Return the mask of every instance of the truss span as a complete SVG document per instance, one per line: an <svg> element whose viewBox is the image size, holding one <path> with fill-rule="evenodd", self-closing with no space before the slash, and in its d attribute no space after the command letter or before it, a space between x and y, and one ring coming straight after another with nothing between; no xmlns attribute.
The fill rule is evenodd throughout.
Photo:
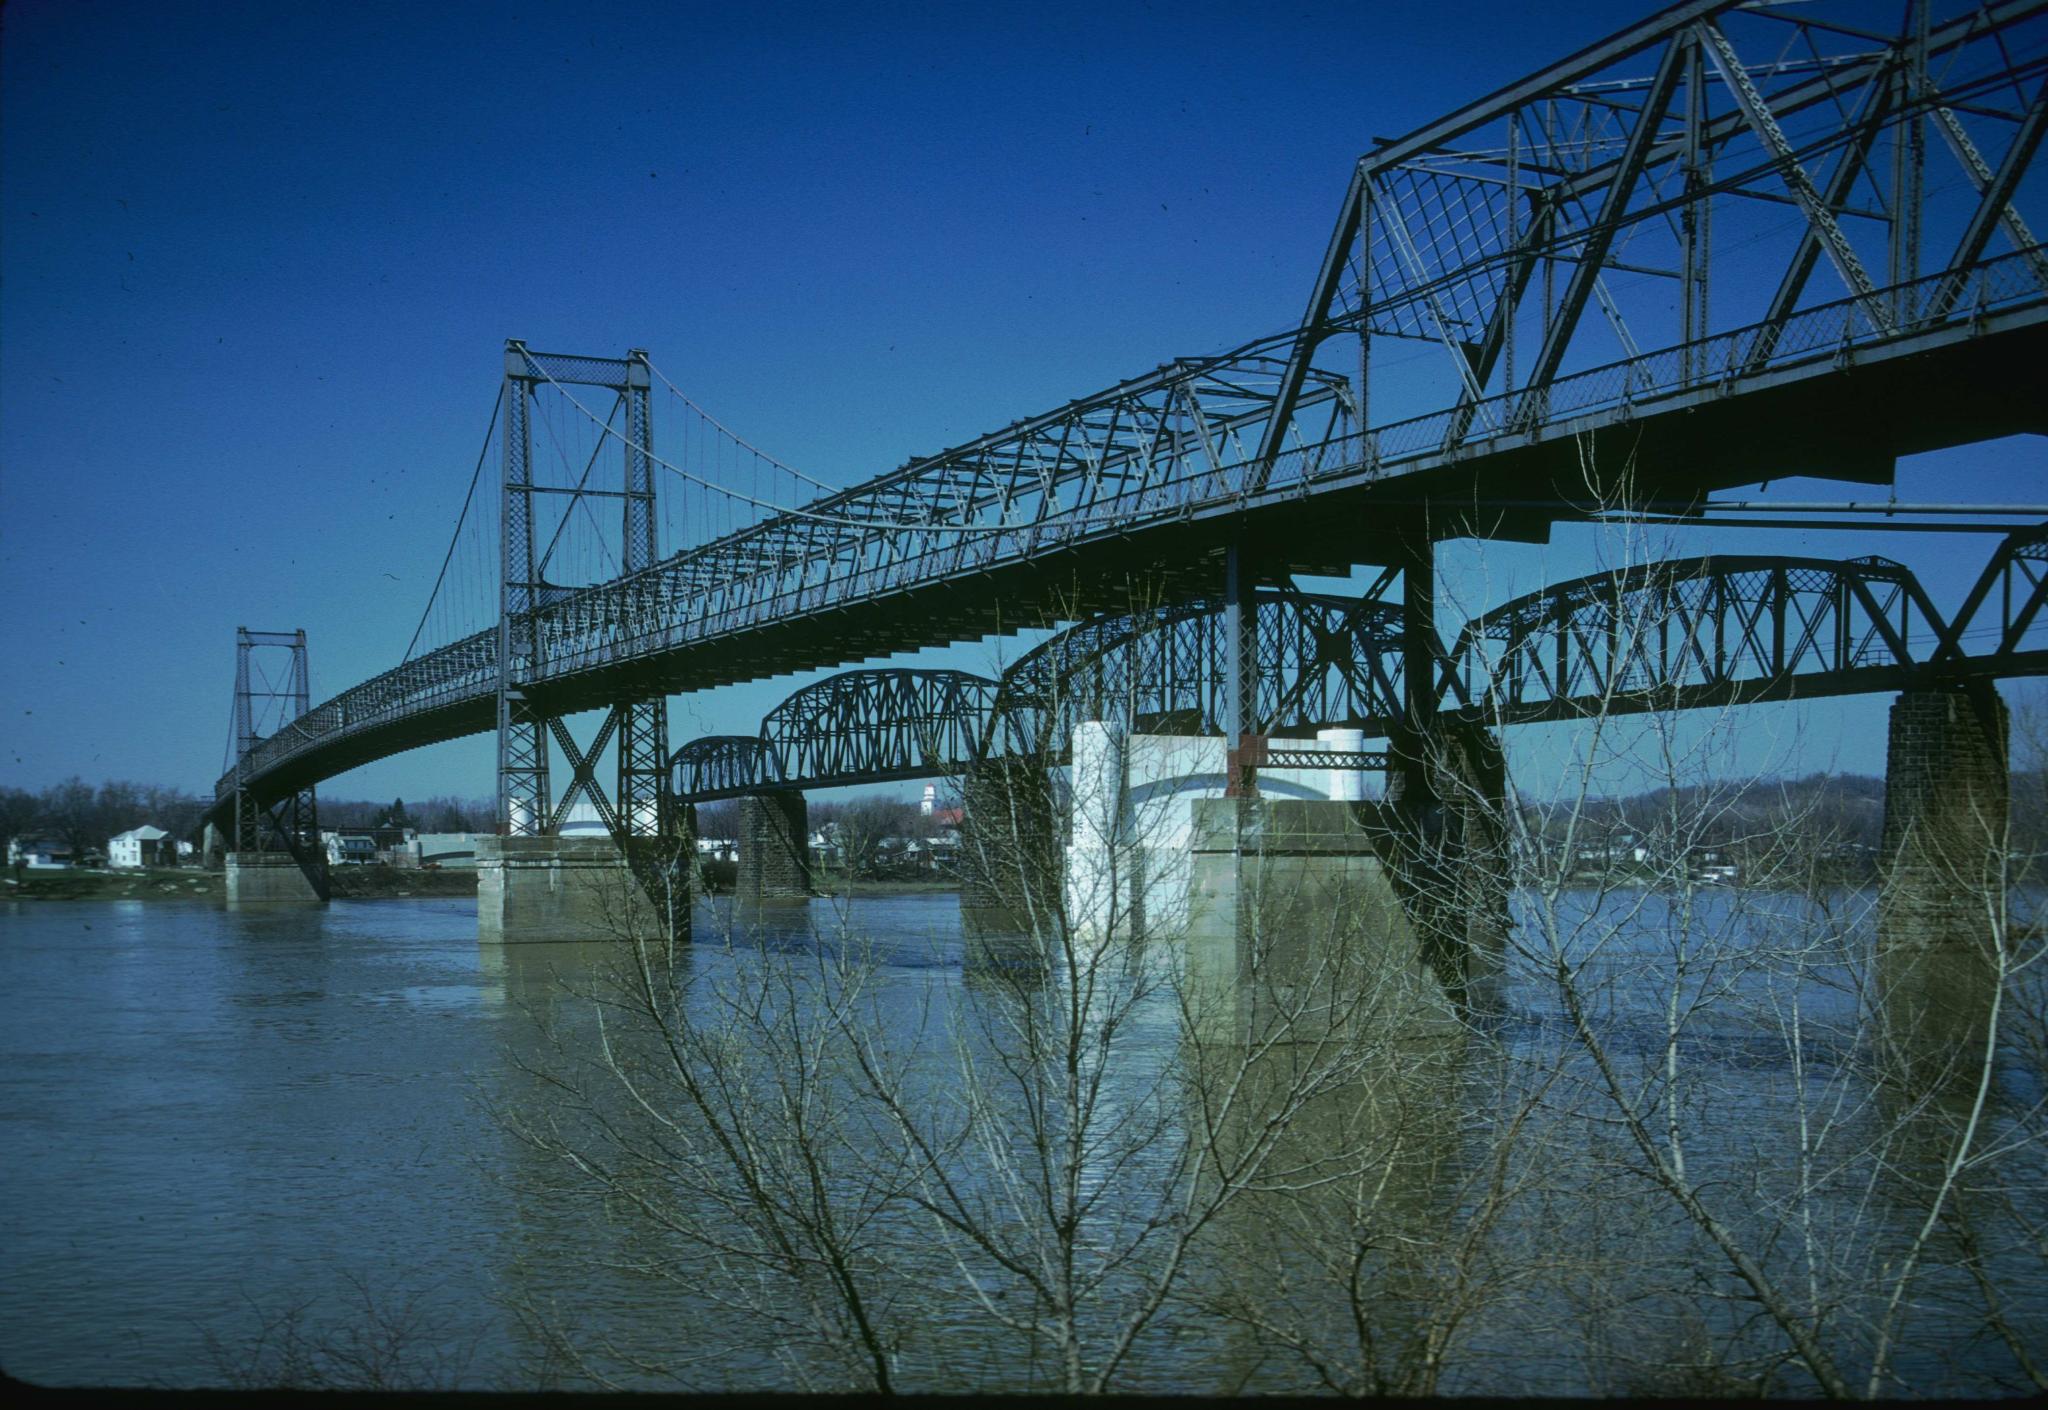
<svg viewBox="0 0 2048 1410"><path fill-rule="evenodd" d="M725 736L700 737L673 751L670 762L670 781L673 792L684 801L702 801L770 791L785 783L767 742L758 736Z"/></svg>
<svg viewBox="0 0 2048 1410"><path fill-rule="evenodd" d="M1404 542L1456 533L1540 538L1586 488L1633 468L1642 494L1683 499L1761 478L1804 473L1883 483L1897 455L2048 427L2037 371L2048 356L2048 192L2035 167L2048 112L2048 0L1939 0L1887 10L1829 0L1793 6L1683 0L1366 153L1354 168L1303 313L1293 326L1214 356L1181 359L591 587L538 597L516 623L512 688L547 715L858 659L1219 588L1215 551L1228 541L1284 550L1305 572L1400 561ZM401 748L491 728L497 633L487 631L342 693L255 748L243 780L267 797ZM1427 354L1392 377L1380 371L1389 339ZM536 371L549 380L576 374L563 359Z"/></svg>
<svg viewBox="0 0 2048 1410"><path fill-rule="evenodd" d="M1141 611L1100 615L1052 638L1018 660L1003 676L1003 700L1024 721L1021 734L1064 756L1074 724L1084 720L1119 720L1148 733L1221 734L1226 708L1227 666L1219 603L1205 598ZM1290 589L1257 593L1258 710L1265 734L1307 736L1320 727L1385 719L1401 709L1401 607L1378 600L1299 593Z"/></svg>
<svg viewBox="0 0 2048 1410"><path fill-rule="evenodd" d="M1630 713L1896 690L1941 679L2036 674L2048 665L2045 653L2020 649L2024 632L2039 610L2042 579L2037 573L1992 651L1970 656L1960 646L1992 580L2037 557L2009 544L1994 559L1953 625L1943 617L1909 569L1881 556L1835 561L1800 558L1725 556L1650 563L1557 584L1491 610L1463 627L1450 656L1467 701L1459 712L1468 719L1504 725L1566 720L1602 713ZM2038 544L2039 530L2023 537Z"/></svg>
<svg viewBox="0 0 2048 1410"><path fill-rule="evenodd" d="M2048 651L2037 644L2048 599L2048 525L2002 543L1954 619L1945 619L1907 567L1877 556L1838 561L1793 557L1711 556L1650 563L1552 585L1471 619L1437 660L1440 706L1470 722L1502 727L1610 715L1897 690L1942 681L2048 673ZM806 788L958 774L976 761L1002 757L1064 758L1076 722L1109 719L1148 733L1221 734L1224 715L1225 647L1218 604L1206 600L1096 617L1061 633L1017 660L998 682L956 672L846 671L793 694L768 715L761 736L701 738L676 752L671 783L683 801L700 801L781 787ZM1258 596L1260 732L1278 740L1341 725L1385 738L1402 716L1402 607L1380 600L1273 591Z"/></svg>
<svg viewBox="0 0 2048 1410"><path fill-rule="evenodd" d="M949 670L878 669L844 672L793 693L763 718L762 743L785 779L809 786L915 778L959 772L984 755L996 702L997 682L972 674Z"/></svg>

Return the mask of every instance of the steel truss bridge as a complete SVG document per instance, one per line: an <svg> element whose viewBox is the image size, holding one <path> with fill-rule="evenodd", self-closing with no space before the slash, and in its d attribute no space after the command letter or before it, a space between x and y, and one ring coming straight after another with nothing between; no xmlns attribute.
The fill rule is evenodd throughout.
<svg viewBox="0 0 2048 1410"><path fill-rule="evenodd" d="M1437 658L1434 687L1442 714L1486 728L1696 707L1807 699L2048 673L2048 650L2033 643L2048 593L2048 524L2004 541L1953 619L1943 618L1910 570L1885 558L1708 557L1656 562L1549 586L1471 619ZM677 802L694 803L774 790L959 775L988 759L1064 760L1076 723L1107 719L1149 733L1222 734L1229 706L1223 607L1218 601L1199 601L1098 617L1049 640L992 680L960 671L899 669L846 671L793 693L768 714L758 735L701 737L674 751L671 784ZM1397 735L1406 714L1402 609L1370 597L1342 598L1283 590L1258 595L1259 714L1275 744L1337 725L1382 738Z"/></svg>
<svg viewBox="0 0 2048 1410"><path fill-rule="evenodd" d="M644 353L612 360L506 349L496 617L329 699L244 749L216 787L218 821L252 795L265 808L349 767L429 742L497 731L501 830L544 834L561 814L548 780L549 739L566 749L576 788L601 796L588 750L562 740L561 717L602 706L626 746L611 821L623 837L659 819L664 696L1025 627L1197 601L1222 601L1224 733L1240 743L1287 729L1300 702L1256 699L1257 588L1368 564L1398 567L1404 584L1399 663L1378 652L1370 697L1323 702L1378 721L1399 701L1412 723L1440 704L1431 542L1460 535L1535 540L1616 500L1696 507L1709 491L1795 474L1885 483L1898 455L2048 428L2040 371L2048 351L2048 251L2037 237L2048 198L2035 159L2048 118L2048 0L1916 0L1896 5L1685 0L1374 149L1357 161L1298 321L1218 355L1181 359L844 489L785 504L754 495L752 520L662 555L653 541L654 468L696 474L657 449ZM535 539L534 426L591 387L617 396L624 473L611 495L626 517L615 573L577 586L550 581ZM1648 647L1612 657L1576 608L1570 637L1508 604L1451 653L1497 649L1516 663L1498 697L1524 713L1576 709L1581 671L1651 681ZM937 716L987 688L966 678L875 686ZM1880 595L1881 573L1785 567L1779 599L1806 602L1808 574ZM1714 615L1734 660L1763 649L1736 619ZM869 708L826 691L807 719ZM1772 634L1804 643L1804 628L1771 609ZM781 769L812 746L775 743ZM1726 683L1673 679L1673 689L1728 690Z"/></svg>

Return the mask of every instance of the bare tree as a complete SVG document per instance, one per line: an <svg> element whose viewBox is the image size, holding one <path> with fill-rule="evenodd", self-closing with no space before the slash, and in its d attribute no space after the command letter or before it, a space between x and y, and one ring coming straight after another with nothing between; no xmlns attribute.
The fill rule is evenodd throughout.
<svg viewBox="0 0 2048 1410"><path fill-rule="evenodd" d="M1008 915L959 967L899 965L851 907L820 907L805 943L704 930L687 952L622 918L611 967L573 999L592 1027L533 1063L542 1099L507 1118L532 1149L654 1235L618 1259L723 1312L718 1334L682 1354L555 1340L587 1379L624 1384L657 1370L703 1388L750 1383L742 1366L778 1363L792 1385L877 1389L1248 1387L1368 1394L1574 1388L1613 1393L1891 1392L2040 1386L2043 1111L2037 1076L2048 1047L2039 928L2009 913L2027 878L1998 817L1947 858L1979 913L1966 945L1983 999L1935 1069L1904 1076L1874 1020L1903 1011L1875 949L1878 893L1832 864L1870 819L1813 787L1768 789L1722 776L1740 713L1643 709L1617 679L1574 726L1566 759L1539 776L1505 768L1491 732L1448 728L1415 739L1441 807L1427 827L1387 806L1354 808L1341 866L1243 866L1226 901L1180 842L1187 798L1133 790L1122 765L969 777L963 865ZM1621 589L1649 547L1624 536L1614 548L1615 633L1648 636L1659 622ZM1697 863L1707 849L1740 858L1750 886L1710 882ZM1638 796L1624 809L1606 796L1624 773Z"/></svg>
<svg viewBox="0 0 2048 1410"><path fill-rule="evenodd" d="M1637 1337L1621 1386L1669 1391L1789 1388L1846 1397L1912 1388L2013 1383L1985 1360L1937 1369L1959 1333L1990 1323L2025 1383L2037 1383L2012 1260L1977 1256L1928 1267L1943 1231L1983 1209L1977 1240L1994 1221L2008 1254L2021 1234L2008 1210L1967 1203L1965 1191L2039 1180L2039 1094L2000 1109L1998 1071L2014 1050L2015 1008L2038 1012L2040 941L2017 932L2007 911L2017 887L2002 817L1978 816L1976 832L1937 852L1935 886L1979 898L1976 922L1940 955L1948 1004L1938 1062L1905 1073L1899 1047L1930 1036L1898 1031L1924 976L1904 976L1876 939L1879 894L1822 878L1819 864L1842 839L1811 809L1758 814L1748 788L1715 777L1740 714L1633 710L1618 671L1577 726L1571 763L1542 790L1514 778L1498 803L1475 792L1468 806L1492 810L1518 896L1512 954L1529 996L1546 995L1564 1042L1526 1054L1553 1094L1537 1117L1545 1141L1567 1143L1589 1183L1612 1171L1663 1201L1679 1220L1668 1236L1602 1268L1607 1294L1624 1291ZM1628 870L1583 861L1608 852L1592 802L1613 760L1625 758L1662 785L1630 821L1641 860ZM1659 627L1620 590L1646 546L1620 539L1609 623L1617 660ZM1744 855L1751 887L1705 885L1690 860L1710 843ZM1565 1228L1599 1228L1602 1210L1587 1206ZM1981 1307L1963 1312L1964 1272Z"/></svg>
<svg viewBox="0 0 2048 1410"><path fill-rule="evenodd" d="M840 909L801 947L703 930L685 951L620 915L613 961L574 997L591 1028L533 1062L540 1100L503 1114L520 1139L661 1236L640 1267L731 1310L729 1336L774 1350L792 1384L877 1389L961 1386L945 1369L964 1340L1003 1367L993 1385L1086 1393L1148 1383L1175 1337L1220 1307L1216 1261L1267 1216L1258 1209L1389 1178L1389 1156L1411 1184L1425 1073L1442 1069L1440 1028L1457 1026L1410 933L1389 944L1390 888L1379 876L1371 906L1345 906L1343 879L1275 875L1212 920L1219 941L1189 943L1186 875L1146 856L1186 798L1132 796L1123 770L1072 808L1076 835L1095 830L1101 864L1065 884L1045 765L1026 762L993 791L969 779L961 791L982 801L962 862L1008 910L1008 935L971 953L966 969L885 973L883 955ZM611 1383L657 1364L646 1353L582 1349L584 1374ZM719 1385L716 1367L662 1362L687 1385Z"/></svg>

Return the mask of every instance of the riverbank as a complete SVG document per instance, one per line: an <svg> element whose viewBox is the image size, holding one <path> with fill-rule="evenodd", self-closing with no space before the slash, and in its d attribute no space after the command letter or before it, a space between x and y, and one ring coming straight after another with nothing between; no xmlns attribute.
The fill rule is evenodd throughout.
<svg viewBox="0 0 2048 1410"><path fill-rule="evenodd" d="M124 900L225 902L223 874L191 868L131 870L69 868L28 870L4 877L0 899L52 902ZM400 868L381 865L347 865L329 869L331 896L340 899L374 899L476 895L478 874L473 870L442 868ZM952 878L857 880L827 875L817 879L815 895L879 897L952 893L959 887ZM730 882L721 887L713 876L708 895L729 894Z"/></svg>
<svg viewBox="0 0 2048 1410"><path fill-rule="evenodd" d="M97 901L130 899L223 901L224 885L222 875L193 868L160 868L135 871L94 868L66 868L62 869L26 869L6 875L0 893L9 899L44 901Z"/></svg>
<svg viewBox="0 0 2048 1410"><path fill-rule="evenodd" d="M822 897L846 896L893 896L955 893L960 889L956 878L905 880L885 879L848 881L844 877L814 877L813 894Z"/></svg>
<svg viewBox="0 0 2048 1410"><path fill-rule="evenodd" d="M27 870L6 876L0 888L0 899L53 902L125 900L225 902L223 874L191 868L131 870L69 868ZM374 865L337 867L330 870L331 894L340 899L371 899L428 896L470 896L476 893L476 872L467 870L402 868Z"/></svg>

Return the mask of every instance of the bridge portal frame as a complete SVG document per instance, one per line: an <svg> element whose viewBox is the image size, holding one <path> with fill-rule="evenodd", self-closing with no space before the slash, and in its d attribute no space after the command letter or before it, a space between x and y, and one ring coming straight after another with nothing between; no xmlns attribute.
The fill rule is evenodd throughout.
<svg viewBox="0 0 2048 1410"><path fill-rule="evenodd" d="M287 852L319 901L328 899L326 860L318 825L316 791L311 781L267 801L259 792L251 757L267 737L257 733L258 701L289 702L291 721L275 733L287 733L306 717L311 697L306 633L302 627L289 632L237 629L233 731L234 767L232 852L239 855ZM289 651L288 665L281 686L253 664L257 652Z"/></svg>
<svg viewBox="0 0 2048 1410"><path fill-rule="evenodd" d="M667 763L666 694L660 691L628 693L613 701L588 747L579 747L560 710L549 706L542 622L545 609L565 592L546 583L534 556L535 496L565 491L536 483L532 463L532 402L543 385L582 385L613 391L625 411L621 499L621 570L627 577L649 570L660 557L652 443L651 369L645 349L630 349L624 359L536 352L519 339L508 339L505 352L505 423L502 446L500 621L497 630L498 831L505 837L556 837L578 795L588 797L650 894L667 894L659 885L661 843L675 831L664 780ZM549 741L561 749L572 773L559 798L551 798ZM616 791L609 799L595 776L599 758L609 743L616 751Z"/></svg>

